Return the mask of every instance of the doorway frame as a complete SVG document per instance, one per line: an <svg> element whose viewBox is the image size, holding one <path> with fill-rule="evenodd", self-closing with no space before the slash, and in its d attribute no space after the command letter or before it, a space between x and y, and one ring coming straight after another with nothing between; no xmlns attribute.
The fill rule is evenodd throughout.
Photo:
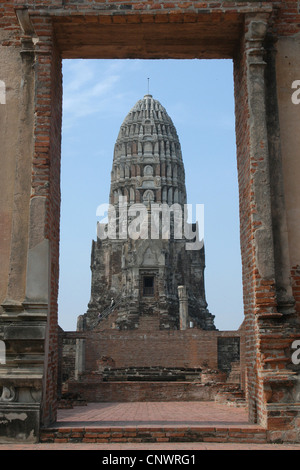
<svg viewBox="0 0 300 470"><path fill-rule="evenodd" d="M5 365L5 378L1 383L18 390L19 402L14 401L14 407L27 403L34 416L34 426L47 425L55 421L57 409L58 329L57 306L59 271L60 172L62 104L62 84L61 61L67 58L199 58L232 58L234 63L237 158L240 205L240 232L243 274L244 320L243 329L247 338L244 355L246 376L245 383L250 422L256 422L271 431L290 429L299 414L293 391L297 385L297 372L289 368L291 345L299 333L293 322L296 314L285 250L274 250L279 246L288 245L287 235L281 229L286 219L284 204L276 199L273 192L275 181L270 170L270 163L274 157L274 150L270 144L273 132L270 126L270 106L267 89L271 77L276 84L276 77L270 71L274 63L274 49L269 30L273 6L253 2L254 6L224 6L190 12L164 10L150 13L146 10L135 12L129 7L110 12L92 9L84 3L78 6L58 6L50 10L27 9L21 5L15 9L21 31L20 50L24 83L23 104L32 115L26 126L31 126L32 133L28 136L27 149L33 157L30 162L30 192L28 196L28 225L22 228L28 241L24 262L25 280L8 281L10 289L2 306L4 313L0 318L12 361ZM30 359L19 354L29 341L33 341ZM19 232L12 233L11 254L16 248ZM24 284L24 298L16 295L18 282ZM277 194L284 194L284 189L276 181ZM18 356L18 372L13 359ZM12 401L7 401L2 406L11 407Z"/></svg>

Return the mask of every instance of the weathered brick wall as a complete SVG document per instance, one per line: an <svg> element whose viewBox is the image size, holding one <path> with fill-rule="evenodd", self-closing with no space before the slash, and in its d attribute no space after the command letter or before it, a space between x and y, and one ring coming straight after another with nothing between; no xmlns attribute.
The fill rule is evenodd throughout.
<svg viewBox="0 0 300 470"><path fill-rule="evenodd" d="M300 265L296 265L298 266L292 267L291 272L292 281L293 293L296 303L296 308L297 312L300 312Z"/></svg>
<svg viewBox="0 0 300 470"><path fill-rule="evenodd" d="M70 379L74 379L75 373L75 368L76 346L76 337L65 337L64 331L60 329L58 337L58 354L59 358L58 361L59 366L58 373L58 394L60 395L62 391L62 384Z"/></svg>
<svg viewBox="0 0 300 470"><path fill-rule="evenodd" d="M235 102L236 124L236 135L238 151L237 154L238 162L239 204L241 249L242 261L243 297L245 318L244 323L244 327L247 331L243 360L246 369L245 373L247 384L247 399L249 403L249 409L253 420L255 420L255 410L252 405L256 398L256 372L254 367L255 363L255 333L254 310L255 306L254 291L254 279L255 263L253 264L254 255L252 246L253 228L251 224L251 167L249 153L250 138L249 131L249 117L245 51L243 43L234 63Z"/></svg>
<svg viewBox="0 0 300 470"><path fill-rule="evenodd" d="M113 402L168 401L213 401L216 395L222 388L223 384L210 384L210 386L204 384L189 382L153 382L149 383L137 382L110 382L92 383L72 382L70 388L73 394L77 394L88 402Z"/></svg>
<svg viewBox="0 0 300 470"><path fill-rule="evenodd" d="M214 369L222 368L229 371L231 362L239 360L239 351L240 335L239 331L205 331L197 329L192 329L183 331L177 330L117 330L91 331L84 333L80 333L80 337L86 336L85 351L85 373L99 371L104 364L109 363L113 368L136 367L153 367L157 366L171 368L171 367L196 368L200 367ZM63 334L63 351L64 363L62 374L74 376L75 350L71 345L78 334L74 332L67 332ZM218 341L223 339L227 343L227 355L223 357L221 362L218 350Z"/></svg>
<svg viewBox="0 0 300 470"><path fill-rule="evenodd" d="M228 336L230 337L219 336L217 339L218 361L218 369L226 371L230 371L232 366L230 365L234 362L238 363L240 360L240 338L236 337Z"/></svg>
<svg viewBox="0 0 300 470"><path fill-rule="evenodd" d="M270 2L275 8L275 17L274 32L280 36L292 36L299 33L300 27L299 23L300 13L300 9L299 0L275 1L277 0Z"/></svg>

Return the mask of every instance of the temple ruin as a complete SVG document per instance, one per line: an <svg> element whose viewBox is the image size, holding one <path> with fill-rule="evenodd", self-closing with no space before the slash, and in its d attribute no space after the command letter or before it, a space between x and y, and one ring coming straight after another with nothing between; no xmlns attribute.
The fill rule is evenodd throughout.
<svg viewBox="0 0 300 470"><path fill-rule="evenodd" d="M46 427L56 422L58 403L58 380L60 376L58 310L60 207L60 175L62 96L61 60L75 58L232 59L234 64L234 82L241 249L244 309L244 349L242 354L245 392L249 421L258 425L268 442L300 442L299 423L299 362L296 353L300 336L300 246L299 127L300 13L298 0L180 1L176 3L143 1L49 0L8 1L1 3L0 22L0 139L1 144L0 201L0 340L4 342L5 360L0 363L0 437L1 441L38 442ZM179 350L191 356L202 343L192 330L159 329L152 333L150 344L158 345L163 358L165 342L174 337L174 354ZM110 329L109 341L136 333L136 329ZM145 280L144 288L153 288L160 275L156 272ZM189 346L182 349L175 347L183 333ZM171 324L174 316L170 308L161 324ZM76 341L84 346L85 332L76 331ZM138 315L136 310L124 323L136 324ZM105 361L105 348L113 350L103 341L101 370ZM199 334L215 335L217 331L195 329ZM121 311L115 322L122 324L124 315ZM139 328L141 332L143 317L139 315ZM94 355L91 347L86 353ZM144 341L148 338L144 328Z"/></svg>

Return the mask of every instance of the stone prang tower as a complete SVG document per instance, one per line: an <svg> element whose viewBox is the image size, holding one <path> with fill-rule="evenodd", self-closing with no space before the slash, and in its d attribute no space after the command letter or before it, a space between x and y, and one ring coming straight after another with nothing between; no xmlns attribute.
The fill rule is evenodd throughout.
<svg viewBox="0 0 300 470"><path fill-rule="evenodd" d="M207 330L214 330L214 316L209 313L205 297L204 276L205 259L203 242L197 241L197 224L188 224L185 210L186 200L185 176L180 143L173 123L163 106L149 94L138 101L128 114L121 126L115 146L111 178L109 222L106 226L99 224L97 241L92 242L91 266L92 276L91 297L86 314L80 317L78 328L86 330L101 327L101 320L110 316L115 319L111 327L121 329L138 329L141 316L153 317L159 329L184 329L192 326ZM191 230L189 240L186 236L187 229ZM192 242L192 249L188 249L188 242Z"/></svg>

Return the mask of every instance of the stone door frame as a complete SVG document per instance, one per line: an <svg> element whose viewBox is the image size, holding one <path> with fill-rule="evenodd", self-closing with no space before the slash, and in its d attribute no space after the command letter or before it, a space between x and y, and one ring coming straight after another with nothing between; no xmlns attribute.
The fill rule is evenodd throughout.
<svg viewBox="0 0 300 470"><path fill-rule="evenodd" d="M257 422L271 431L291 429L299 411L293 392L297 385L297 373L290 366L291 344L298 334L293 322L295 311L286 250L282 248L288 245L285 224L284 190L280 171L281 157L272 137L279 130L276 118L276 103L271 102L268 85L277 86L274 68L275 54L270 26L272 7L260 2L253 6L222 7L190 13L168 11L150 14L147 10L134 13L126 8L109 13L83 5L74 8L28 9L20 5L16 10L21 32L20 46L23 82L20 122L23 144L17 161L26 169L28 209L27 225L19 226L17 214L13 219L10 270L6 300L2 303L3 313L0 318L10 359L1 369L1 385L5 387L6 396L0 403L0 411L4 413L9 410L30 416L24 433L38 439L40 424L47 425L56 420L57 400L57 302L59 271L60 165L62 91L61 58L232 58L234 63L237 152L240 204L241 241L246 343L245 353L246 387L250 422ZM24 258L15 260L14 251L20 243L20 233L24 234L23 242ZM16 176L15 197L19 186L25 183L25 175L19 172ZM18 433L8 421L6 432L14 439ZM269 167L276 159L278 169L275 177ZM16 272L13 268L16 263L23 268Z"/></svg>

